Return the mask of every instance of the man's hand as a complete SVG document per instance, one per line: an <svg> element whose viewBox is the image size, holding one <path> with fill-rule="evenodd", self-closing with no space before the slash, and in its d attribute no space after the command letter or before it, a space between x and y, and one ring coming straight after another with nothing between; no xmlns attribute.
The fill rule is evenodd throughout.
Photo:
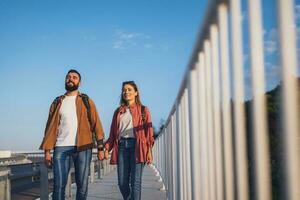
<svg viewBox="0 0 300 200"><path fill-rule="evenodd" d="M104 158L104 151L102 150L103 151L98 151L98 155L97 155L99 160L102 161Z"/></svg>
<svg viewBox="0 0 300 200"><path fill-rule="evenodd" d="M50 153L50 151L46 151L44 156L44 160L46 167L51 167L52 165L52 157Z"/></svg>

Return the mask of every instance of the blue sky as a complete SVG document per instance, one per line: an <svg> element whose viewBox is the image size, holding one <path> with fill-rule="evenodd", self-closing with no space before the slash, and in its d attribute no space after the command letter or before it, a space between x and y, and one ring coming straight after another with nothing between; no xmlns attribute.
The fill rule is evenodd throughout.
<svg viewBox="0 0 300 200"><path fill-rule="evenodd" d="M50 104L55 97L64 93L64 78L67 71L71 68L77 69L82 75L82 81L81 92L88 94L96 103L107 136L114 109L118 106L122 82L128 80L135 80L141 91L142 102L150 108L154 124L158 128L161 119L166 119L177 95L178 89L193 49L195 40L204 15L208 0L87 0L0 0L0 85L2 86L0 94L0 149L25 150L37 150L42 138ZM263 15L266 80L266 91L274 88L280 80L280 72L277 17L275 12L276 8L273 0L262 1ZM243 0L242 7L244 37L243 42L245 90L247 99L251 98L251 73L249 59L248 20L247 1ZM300 0L295 0L295 16L298 41L297 39L298 52L300 52Z"/></svg>
<svg viewBox="0 0 300 200"><path fill-rule="evenodd" d="M206 5L206 1L191 0L187 1L179 0L113 0L109 1L101 0L88 1L70 0L0 0L0 83L2 87L0 95L0 108L2 115L0 115L0 149L25 150L36 150L41 142L50 104L54 98L64 92L64 77L69 68L74 68L80 71L83 77L81 91L88 94L95 101L107 135L108 134L112 113L118 104L122 81L129 80L135 80L140 86L142 101L151 109L154 125L158 126L161 119L166 119L173 104L185 69L191 54L199 27Z"/></svg>

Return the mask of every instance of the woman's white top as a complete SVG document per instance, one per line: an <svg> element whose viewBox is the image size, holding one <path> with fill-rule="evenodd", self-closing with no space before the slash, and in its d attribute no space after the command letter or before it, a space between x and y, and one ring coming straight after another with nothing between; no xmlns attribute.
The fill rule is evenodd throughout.
<svg viewBox="0 0 300 200"><path fill-rule="evenodd" d="M120 116L119 133L119 137L128 138L135 138L134 132L133 129L133 121L131 113L129 109L130 108L126 108L126 112L122 113Z"/></svg>

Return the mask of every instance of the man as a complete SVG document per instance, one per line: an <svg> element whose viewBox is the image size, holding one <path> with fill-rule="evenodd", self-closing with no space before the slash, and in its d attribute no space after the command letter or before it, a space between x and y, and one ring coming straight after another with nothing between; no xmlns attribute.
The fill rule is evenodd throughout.
<svg viewBox="0 0 300 200"><path fill-rule="evenodd" d="M53 200L60 200L65 198L65 189L70 168L71 159L73 160L75 169L75 178L77 187L76 198L78 200L83 200L87 198L88 182L88 177L92 155L92 149L94 144L93 139L93 133L95 134L98 150L98 159L102 161L104 157L103 148L103 143L104 135L102 125L97 112L96 107L93 101L85 95L80 93L78 90L81 80L81 75L77 70L70 69L65 78L65 85L66 93L63 95L56 98L51 105L45 131L45 135L40 148L45 151L45 163L49 168L53 163L54 183ZM53 158L51 157L50 150L54 149Z"/></svg>

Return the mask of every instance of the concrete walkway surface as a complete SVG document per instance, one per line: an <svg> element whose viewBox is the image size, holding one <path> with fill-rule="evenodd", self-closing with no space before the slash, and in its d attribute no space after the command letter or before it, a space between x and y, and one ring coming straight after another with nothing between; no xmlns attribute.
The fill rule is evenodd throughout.
<svg viewBox="0 0 300 200"><path fill-rule="evenodd" d="M102 178L104 179L97 179L96 178L95 183L90 183L89 186L88 196L87 200L122 200L122 197L118 187L117 176L117 170L114 170L114 171L107 175ZM154 171L151 167L147 166L146 165L143 172L142 185L142 200L166 200L166 193L165 191L161 191L162 186L163 186L162 182L159 182L159 177L155 176L155 172Z"/></svg>

